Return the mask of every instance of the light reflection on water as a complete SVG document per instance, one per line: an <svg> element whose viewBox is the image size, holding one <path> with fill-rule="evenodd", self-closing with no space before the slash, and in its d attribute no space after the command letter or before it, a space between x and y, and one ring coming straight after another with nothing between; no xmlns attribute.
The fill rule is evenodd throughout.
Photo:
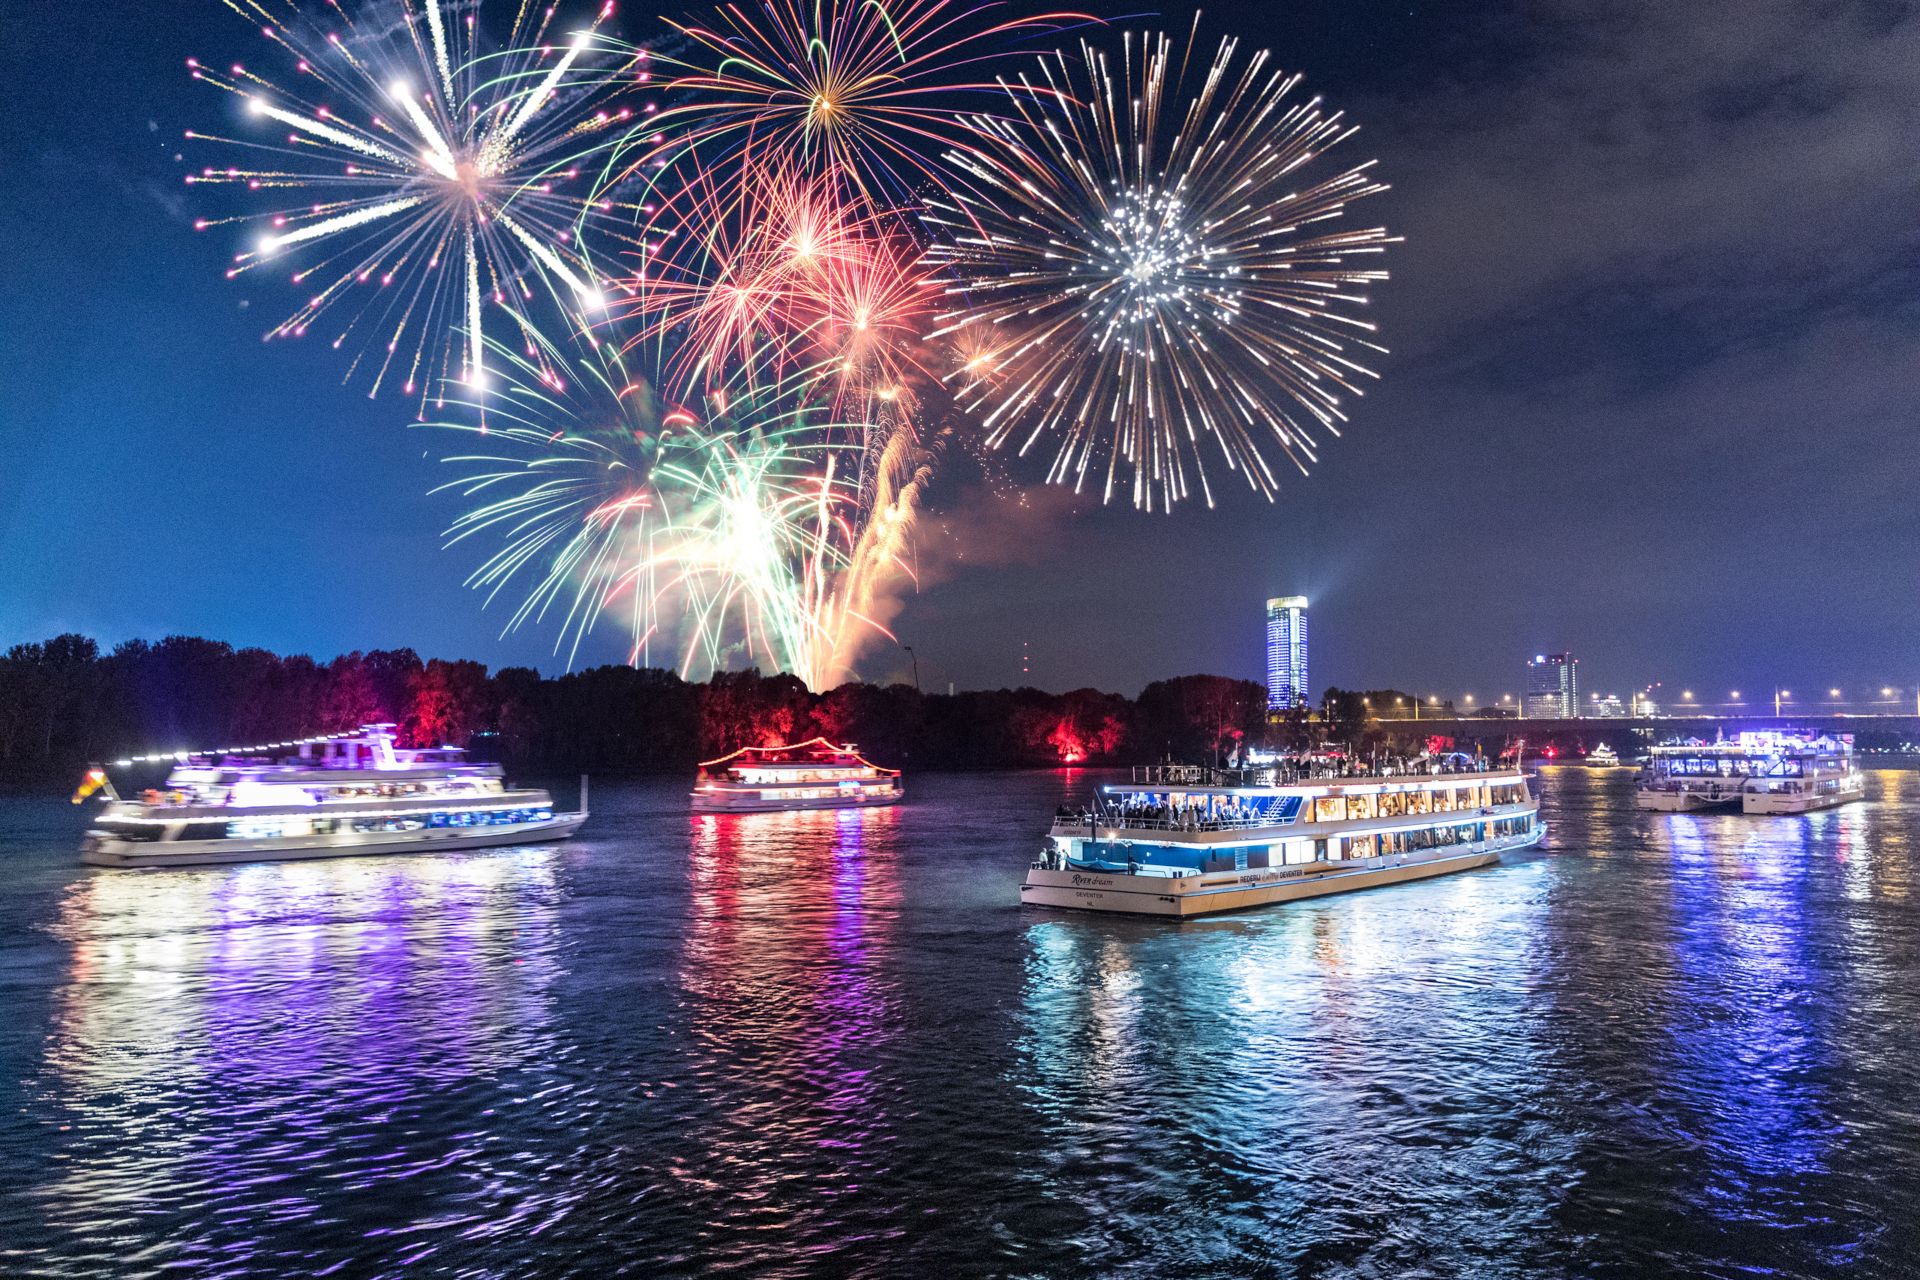
<svg viewBox="0 0 1920 1280"><path fill-rule="evenodd" d="M153 1265L209 1267L223 1254L265 1263L277 1228L312 1224L328 1212L301 1176L318 1163L347 1195L377 1200L463 1160L474 1137L453 1129L431 1134L396 1129L389 1121L415 1099L539 1058L552 1044L554 850L532 848L486 857L372 859L273 864L167 874L86 874L68 890L49 929L71 959L54 999L41 1073L28 1092L28 1110L61 1134L51 1175L32 1194L40 1215L101 1247L120 1234L168 1236L147 1254ZM118 1265L110 1251L91 1255L95 1265Z"/></svg>
<svg viewBox="0 0 1920 1280"><path fill-rule="evenodd" d="M1628 771L1548 770L1549 849L1493 870L1213 920L1170 922L1042 912L1015 906L1015 886L1051 808L1090 775L919 777L897 810L689 817L676 784L597 785L594 830L561 848L133 874L73 870L65 815L8 800L15 882L0 892L1 1272L57 1274L856 1275L1915 1275L1919 1143L1920 922L1910 907L1920 792L1910 774L1874 774L1868 804L1801 818L1636 814Z"/></svg>

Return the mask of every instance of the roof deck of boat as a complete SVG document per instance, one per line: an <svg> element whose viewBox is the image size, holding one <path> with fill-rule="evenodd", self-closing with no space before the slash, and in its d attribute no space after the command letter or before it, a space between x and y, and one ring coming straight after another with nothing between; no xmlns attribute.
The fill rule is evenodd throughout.
<svg viewBox="0 0 1920 1280"><path fill-rule="evenodd" d="M1251 793L1280 793L1337 789L1347 790L1434 785L1469 785L1477 781L1519 781L1527 776L1517 765L1431 769L1389 769L1352 772L1330 769L1289 770L1267 769L1236 771L1184 766L1157 766L1135 767L1130 782L1101 784L1102 793L1154 793L1176 791L1185 794L1245 795ZM1239 778L1228 776L1236 772L1247 776Z"/></svg>

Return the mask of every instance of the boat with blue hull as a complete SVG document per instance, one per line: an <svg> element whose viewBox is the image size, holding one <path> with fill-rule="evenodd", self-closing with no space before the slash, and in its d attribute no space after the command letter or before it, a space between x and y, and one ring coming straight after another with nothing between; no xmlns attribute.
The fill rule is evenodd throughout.
<svg viewBox="0 0 1920 1280"><path fill-rule="evenodd" d="M1197 916L1410 881L1492 865L1511 852L1536 846L1546 832L1526 775L1517 768L1455 762L1389 767L1373 773L1281 765L1259 771L1230 771L1171 765L1135 770L1131 783L1104 785L1084 809L1057 814L1042 855L1029 866L1021 901L1039 906L1159 915Z"/></svg>

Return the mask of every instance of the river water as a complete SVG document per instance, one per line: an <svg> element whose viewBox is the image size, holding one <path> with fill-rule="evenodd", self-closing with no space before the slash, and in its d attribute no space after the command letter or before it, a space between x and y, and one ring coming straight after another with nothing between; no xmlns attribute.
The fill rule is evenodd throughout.
<svg viewBox="0 0 1920 1280"><path fill-rule="evenodd" d="M1185 924L1021 909L1016 887L1051 810L1098 779L1087 772L912 777L908 804L887 812L688 817L678 784L597 782L588 832L565 846L156 873L82 869L73 858L82 817L59 797L0 797L0 1275L896 1276L1914 1276L1920 1265L1920 774L1874 773L1867 803L1803 818L1637 815L1628 773L1552 768L1542 778L1548 846L1492 870Z"/></svg>

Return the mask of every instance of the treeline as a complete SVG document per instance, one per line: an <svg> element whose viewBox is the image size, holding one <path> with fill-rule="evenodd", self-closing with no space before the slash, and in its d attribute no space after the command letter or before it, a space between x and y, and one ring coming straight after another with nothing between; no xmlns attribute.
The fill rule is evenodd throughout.
<svg viewBox="0 0 1920 1280"><path fill-rule="evenodd" d="M66 635L12 647L0 659L0 771L26 775L147 752L238 747L354 728L368 722L395 722L405 744L456 744L520 770L679 770L744 745L763 745L818 736L857 743L876 762L915 768L977 768L1227 759L1244 743L1260 743L1268 733L1264 687L1253 682L1199 674L1154 683L1135 698L1088 689L1057 695L1030 688L945 694L853 683L816 695L794 677L741 670L690 683L671 671L608 666L549 677L519 666L492 672L476 661L423 660L410 649L352 652L324 662L188 636L126 642L107 652L86 636Z"/></svg>

